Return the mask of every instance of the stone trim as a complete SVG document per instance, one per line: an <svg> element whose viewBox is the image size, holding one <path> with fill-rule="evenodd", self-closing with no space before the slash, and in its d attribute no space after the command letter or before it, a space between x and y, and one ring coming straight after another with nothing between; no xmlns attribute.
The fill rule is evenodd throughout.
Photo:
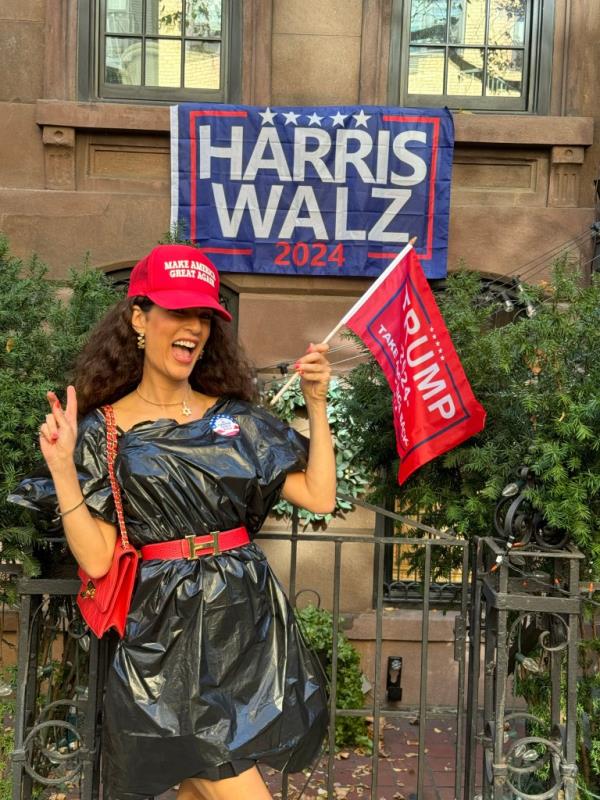
<svg viewBox="0 0 600 800"><path fill-rule="evenodd" d="M170 105L138 105L115 102L98 102L94 103L39 100L36 104L36 123L41 126L66 126L82 129L155 132L168 133L170 128L169 119Z"/></svg>
<svg viewBox="0 0 600 800"><path fill-rule="evenodd" d="M593 143L594 120L590 117L570 117L456 113L454 117L457 143L493 144L586 147ZM169 133L169 106L137 105L121 103L84 103L54 100L39 100L36 104L36 121L39 126L70 127L83 129L156 132Z"/></svg>
<svg viewBox="0 0 600 800"><path fill-rule="evenodd" d="M361 56L359 86L359 102L364 104L383 105L387 104L388 87L389 41L390 43L392 4L391 0L363 0L363 13L361 43Z"/></svg>
<svg viewBox="0 0 600 800"><path fill-rule="evenodd" d="M46 0L45 17L44 83L44 97L66 100L74 100L76 96L77 50L77 4L67 0Z"/></svg>
<svg viewBox="0 0 600 800"><path fill-rule="evenodd" d="M565 145L590 146L593 142L594 119L590 117L521 115L511 114L482 114L456 113L454 117L457 142L490 144L499 145L540 145L544 146Z"/></svg>
<svg viewBox="0 0 600 800"><path fill-rule="evenodd" d="M71 127L64 127L44 126L42 136L44 148L45 189L58 190L71 191L75 190L75 129Z"/></svg>
<svg viewBox="0 0 600 800"><path fill-rule="evenodd" d="M272 46L273 0L245 0L243 7L243 25L242 98L242 103L250 105L269 105L271 98Z"/></svg>

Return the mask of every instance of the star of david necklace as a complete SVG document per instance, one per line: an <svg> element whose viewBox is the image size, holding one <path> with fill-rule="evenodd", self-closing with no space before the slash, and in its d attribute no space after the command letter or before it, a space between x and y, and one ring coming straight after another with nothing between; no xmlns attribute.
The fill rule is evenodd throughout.
<svg viewBox="0 0 600 800"><path fill-rule="evenodd" d="M150 401L141 394L137 386L135 389L136 392L141 398L145 402L152 405L162 407L176 406L181 404L181 412L185 417L192 415L192 411L187 403L185 398L180 401L178 401L171 403L158 403L154 401Z"/></svg>

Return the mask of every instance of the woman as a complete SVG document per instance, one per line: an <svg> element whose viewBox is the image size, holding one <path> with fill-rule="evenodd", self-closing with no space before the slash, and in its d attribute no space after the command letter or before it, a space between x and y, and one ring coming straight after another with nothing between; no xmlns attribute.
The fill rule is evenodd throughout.
<svg viewBox="0 0 600 800"><path fill-rule="evenodd" d="M335 460L325 412L329 373L325 343L314 346L296 362L310 420L310 450L307 458L306 439L254 404L249 369L228 329L229 314L219 303L219 273L201 251L185 245L163 245L156 248L133 269L127 296L97 324L76 366L74 386L68 386L65 410L53 392L47 392L51 410L40 430L40 447L49 471L24 480L9 500L41 511L57 504L69 546L80 566L93 578L108 572L117 537L116 516L107 469L103 404L112 404L120 438L115 471L122 493L128 536L142 554L124 639L120 639L107 681L103 733L103 795L110 800L142 800L180 783L178 800L265 800L271 796L256 767L257 761L293 772L306 766L318 752L328 718L324 690L316 665L297 630L291 608L261 549L250 541L280 494L291 503L325 514L335 504ZM203 549L190 544L189 534L202 535ZM164 543L177 540L176 552L165 553ZM237 528L232 549L228 535Z"/></svg>

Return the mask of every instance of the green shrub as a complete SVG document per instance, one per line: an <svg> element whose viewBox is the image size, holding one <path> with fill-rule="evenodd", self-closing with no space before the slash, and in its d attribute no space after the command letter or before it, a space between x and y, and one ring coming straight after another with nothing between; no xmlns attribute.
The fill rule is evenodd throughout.
<svg viewBox="0 0 600 800"><path fill-rule="evenodd" d="M569 535L586 556L584 580L600 580L600 275L594 275L588 283L562 258L555 262L551 284L523 287L521 294L530 304L529 313L519 312L510 323L500 317L500 303L485 303L478 274L464 270L448 276L446 291L436 298L475 395L488 412L484 431L417 470L400 488L395 481L398 465L391 409L391 393L381 370L372 358L349 373L350 390L345 396L346 415L353 417L355 438L372 473L388 477L375 484L371 498L379 502L394 497L401 511L439 529L452 529L461 537L494 535L494 512L504 486L514 480L521 465L528 465L534 478L525 493L533 508L542 512L550 526ZM581 797L600 794L600 683L598 679L600 640L593 637L582 645L578 691L578 761ZM516 684L534 714L547 713L548 675L544 673ZM434 563L433 572L448 569ZM535 567L543 569L543 559Z"/></svg>
<svg viewBox="0 0 600 800"><path fill-rule="evenodd" d="M577 726L578 796L583 800L594 800L600 790L600 675L595 667L598 653L600 649L600 639L580 642L580 663L581 673L577 682ZM550 707L548 701L551 691L550 675L547 669L540 673L530 673L523 668L515 670L515 695L523 697L526 701L528 711L542 721L542 725L530 724L528 734L548 738L551 725ZM522 789L530 794L543 791L555 781L550 775L549 763L546 763L539 773L533 776L531 786L523 784ZM565 713L566 683L564 670L561 678L563 689L561 700L563 713ZM540 648L529 655L536 659L540 654ZM547 754L543 746L539 746L540 755ZM539 784L533 785L537 777Z"/></svg>
<svg viewBox="0 0 600 800"><path fill-rule="evenodd" d="M47 269L34 255L27 263L11 256L6 238L0 235L0 405L2 412L0 419L0 532L3 561L8 564L21 563L26 575L39 574L39 563L33 555L33 545L42 543L46 526L39 520L34 525L30 514L17 506L5 503L5 498L21 478L32 472L42 459L39 449L38 429L49 409L46 393L51 388L62 395L70 377L70 369L93 324L119 297L104 274L85 265L79 269L72 269L67 280L57 281L48 278ZM15 600L11 585L6 581L0 589L0 601Z"/></svg>
<svg viewBox="0 0 600 800"><path fill-rule="evenodd" d="M14 693L16 689L16 667L0 667L0 683L12 687L13 695L9 697L1 697L0 702L0 800L11 800L12 796L11 763L11 756L14 749L14 735L13 726L15 707Z"/></svg>
<svg viewBox="0 0 600 800"><path fill-rule="evenodd" d="M534 508L542 511L550 526L568 532L589 559L590 577L600 578L600 357L600 275L586 286L563 260L555 265L552 286L525 288L536 312L531 316L522 313L512 324L496 324L498 307L481 303L479 275L465 271L449 275L446 290L437 300L475 395L487 411L485 430L419 469L400 487L395 483L398 464L391 412L391 394L381 370L372 358L349 373L350 391L344 395L345 414L353 418L356 444L362 447L362 459L376 475L389 466L389 484L378 486L380 500L387 494L398 499L403 512L437 528L448 527L464 537L489 535L493 530L494 509L505 484L514 480L519 466L528 465L535 479L527 493Z"/></svg>
<svg viewBox="0 0 600 800"><path fill-rule="evenodd" d="M362 674L360 667L360 655L342 632L338 630L337 697L337 709L357 709L363 707ZM300 610L296 610L296 616L306 640L319 658L329 682L332 678L333 636L333 616L329 611L310 605ZM368 736L366 719L360 717L338 717L336 721L336 730L335 739L337 747L356 746L371 747L371 741Z"/></svg>
<svg viewBox="0 0 600 800"><path fill-rule="evenodd" d="M346 415L343 395L348 389L340 379L332 378L328 394L327 414L336 452L337 488L338 493L358 498L365 493L368 482L368 470L361 458L361 447L353 435L353 420ZM281 397L273 410L279 417L287 422L291 422L303 414L306 404L297 380ZM338 497L333 514L317 514L304 509L298 509L299 520L307 526L311 523L314 527L325 526L334 517L343 517L346 512L353 509L352 503ZM280 500L274 507L272 513L277 516L291 517L292 507L286 500ZM283 382L278 382L271 387L268 398L274 397ZM301 428L302 432L307 433L308 421L306 421L306 429Z"/></svg>

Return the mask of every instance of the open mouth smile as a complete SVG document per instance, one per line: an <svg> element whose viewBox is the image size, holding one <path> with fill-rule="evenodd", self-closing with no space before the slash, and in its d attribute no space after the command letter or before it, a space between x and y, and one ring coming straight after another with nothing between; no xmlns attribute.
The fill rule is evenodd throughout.
<svg viewBox="0 0 600 800"><path fill-rule="evenodd" d="M173 356L177 362L184 364L188 364L192 362L194 353L198 343L187 339L179 339L172 343Z"/></svg>

